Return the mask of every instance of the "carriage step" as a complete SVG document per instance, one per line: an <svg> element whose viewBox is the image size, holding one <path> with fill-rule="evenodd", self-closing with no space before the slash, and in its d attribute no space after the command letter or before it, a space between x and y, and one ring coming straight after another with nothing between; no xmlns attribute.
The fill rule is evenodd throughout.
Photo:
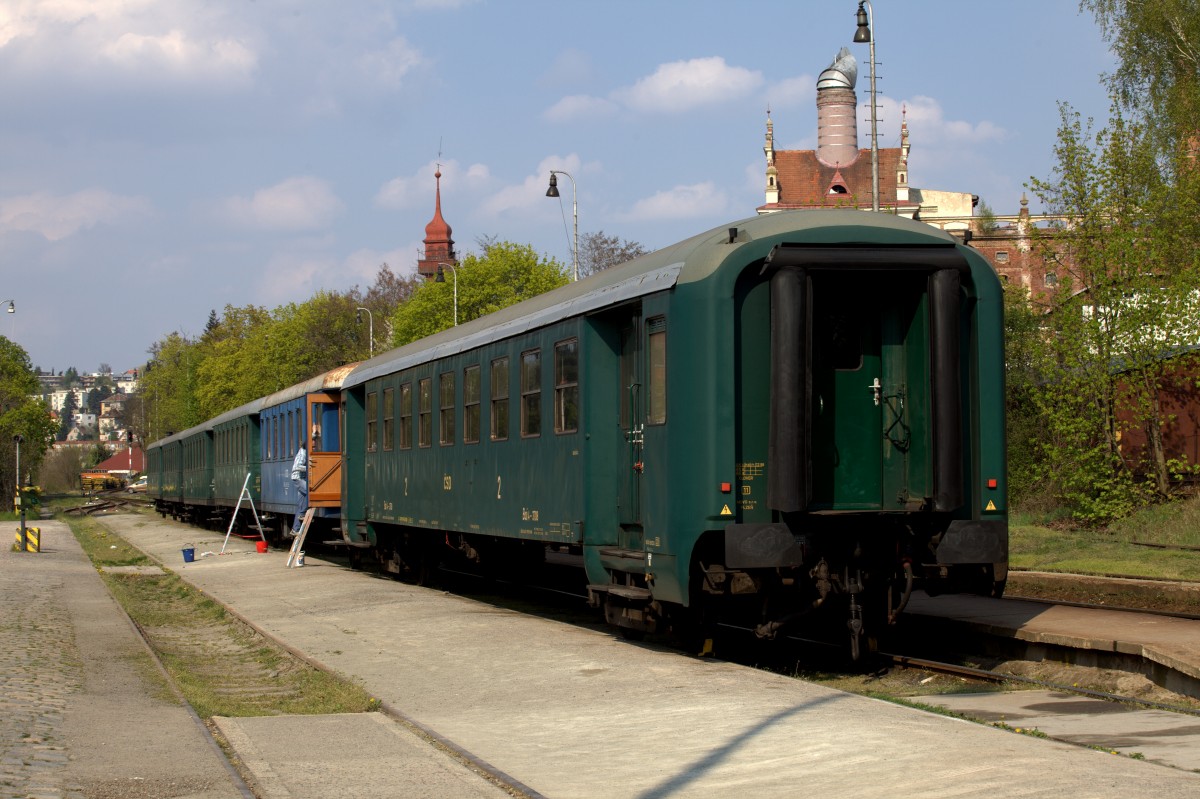
<svg viewBox="0 0 1200 799"><path fill-rule="evenodd" d="M588 584L589 592L600 593L606 593L629 602L651 602L653 593L648 589L634 586L628 586L609 584Z"/></svg>
<svg viewBox="0 0 1200 799"><path fill-rule="evenodd" d="M604 548L599 550L599 554L604 557L610 557L634 560L645 560L646 554L644 550L636 550L613 548Z"/></svg>

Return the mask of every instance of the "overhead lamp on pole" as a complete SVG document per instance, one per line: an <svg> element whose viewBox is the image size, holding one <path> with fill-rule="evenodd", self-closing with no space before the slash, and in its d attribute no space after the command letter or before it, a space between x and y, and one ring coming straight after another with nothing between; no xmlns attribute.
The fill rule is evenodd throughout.
<svg viewBox="0 0 1200 799"><path fill-rule="evenodd" d="M6 310L8 314L15 314L15 304L13 300L6 300L0 303L1 306L5 302L7 302L8 306ZM15 338L15 315L13 319L12 330L12 337Z"/></svg>
<svg viewBox="0 0 1200 799"><path fill-rule="evenodd" d="M444 272L443 267L449 267L452 273L453 279L454 315L454 326L457 326L458 322L457 280L456 268L450 263L438 263L435 282L444 283Z"/></svg>
<svg viewBox="0 0 1200 799"><path fill-rule="evenodd" d="M549 188L546 193L546 197L559 198L560 194L557 185L557 175L561 174L569 178L572 183L573 205L574 234L572 258L573 262L573 280L577 281L579 276L578 263L578 218L576 184L573 178L569 173L559 170L550 170Z"/></svg>
<svg viewBox="0 0 1200 799"><path fill-rule="evenodd" d="M873 9L869 0L859 0L856 16L857 28L852 41L856 43L869 43L870 75L870 88L871 155L872 175L872 211L879 212L879 186L878 163L876 72L875 47L875 40L873 24Z"/></svg>
<svg viewBox="0 0 1200 799"><path fill-rule="evenodd" d="M363 312L367 312L369 323L369 353L373 358L373 315L369 309L362 307L356 307L356 322L361 325L361 317Z"/></svg>

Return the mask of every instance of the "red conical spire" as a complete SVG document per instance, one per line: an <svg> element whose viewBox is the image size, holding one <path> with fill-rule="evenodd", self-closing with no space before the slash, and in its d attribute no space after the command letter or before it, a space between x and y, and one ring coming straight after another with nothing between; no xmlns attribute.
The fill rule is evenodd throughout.
<svg viewBox="0 0 1200 799"><path fill-rule="evenodd" d="M433 218L425 227L424 252L418 263L418 273L430 280L435 277L439 263L448 263L457 264L457 259L453 249L452 229L442 216L440 193L440 181L441 175L439 163L435 176L436 183L435 196L435 212Z"/></svg>

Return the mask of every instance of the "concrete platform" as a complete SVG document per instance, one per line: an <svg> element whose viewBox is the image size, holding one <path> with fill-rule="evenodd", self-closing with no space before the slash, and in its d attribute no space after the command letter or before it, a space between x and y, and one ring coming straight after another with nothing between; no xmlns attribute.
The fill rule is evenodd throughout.
<svg viewBox="0 0 1200 799"><path fill-rule="evenodd" d="M406 716L543 796L614 798L813 795L823 793L860 797L930 796L993 797L997 796L1186 797L1200 796L1200 775L909 709L718 661L694 659L614 637L349 570L311 556L301 569L286 569L284 552L255 554L250 543L231 541L232 554L182 563L181 543L194 542L198 552L219 549L220 535L198 544L195 529L129 515L106 517L103 523L282 643L353 679ZM361 753L329 739L309 765L334 787L343 767L360 767ZM238 721L249 746L278 774L296 766L278 762L256 726ZM404 777L402 764L376 761L379 785ZM310 733L315 740L325 737L314 718Z"/></svg>
<svg viewBox="0 0 1200 799"><path fill-rule="evenodd" d="M1162 686L1183 694L1200 696L1200 621L1142 613L1051 605L1030 601L961 595L946 595L932 598L916 591L905 613L907 617L949 620L995 635L1046 647L1062 647L1071 650L1072 663L1120 668L1119 660L1130 670L1138 670Z"/></svg>
<svg viewBox="0 0 1200 799"><path fill-rule="evenodd" d="M400 796L427 799L501 799L511 795L472 769L433 748L429 742L395 720L378 713L238 718L214 718L214 722L250 775L255 794L261 799L326 799L332 795L360 799L393 799Z"/></svg>
<svg viewBox="0 0 1200 799"><path fill-rule="evenodd" d="M919 701L938 706L966 716L1026 730L1034 729L1057 740L1106 750L1189 771L1200 771L1200 718L1184 716L1166 711L1139 709L1067 693L1043 690L991 693L938 695L914 698Z"/></svg>

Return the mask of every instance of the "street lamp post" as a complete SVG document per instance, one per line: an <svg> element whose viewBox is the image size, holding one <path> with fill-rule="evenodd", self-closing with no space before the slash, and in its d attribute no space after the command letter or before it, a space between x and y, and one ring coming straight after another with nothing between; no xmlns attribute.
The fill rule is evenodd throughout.
<svg viewBox="0 0 1200 799"><path fill-rule="evenodd" d="M23 441L23 436L17 433L13 438L15 444L16 452L15 500L19 508L20 519L19 536L19 545L21 553L27 551L26 514L25 505L21 493L20 460L20 446Z"/></svg>
<svg viewBox="0 0 1200 799"><path fill-rule="evenodd" d="M573 247L573 280L578 281L578 218L576 184L573 178L569 173L559 170L550 170L549 186L545 196L556 198L560 197L558 189L556 176L560 174L569 178L572 183L573 207L574 232Z"/></svg>
<svg viewBox="0 0 1200 799"><path fill-rule="evenodd" d="M454 326L457 326L458 322L457 280L456 268L451 263L439 263L435 279L435 282L444 283L444 272L443 267L448 267L451 269L453 278L454 317Z"/></svg>
<svg viewBox="0 0 1200 799"><path fill-rule="evenodd" d="M873 9L869 0L859 0L858 9L856 13L857 29L853 39L854 43L869 43L870 75L870 103L872 178L872 211L879 212L879 186L878 163L877 125L875 40L873 22Z"/></svg>
<svg viewBox="0 0 1200 799"><path fill-rule="evenodd" d="M367 313L369 321L369 353L373 358L373 315L369 309L362 307L356 307L356 322L361 325L361 317L363 312Z"/></svg>
<svg viewBox="0 0 1200 799"><path fill-rule="evenodd" d="M1 306L4 302L8 302L7 313L10 314L15 314L15 305L13 300L6 300L0 303ZM15 318L14 316L12 334L15 339Z"/></svg>

